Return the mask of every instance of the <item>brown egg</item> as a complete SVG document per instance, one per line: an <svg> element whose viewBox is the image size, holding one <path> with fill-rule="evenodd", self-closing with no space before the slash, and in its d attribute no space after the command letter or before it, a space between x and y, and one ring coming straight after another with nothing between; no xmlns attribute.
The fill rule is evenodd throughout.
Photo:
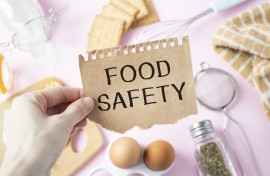
<svg viewBox="0 0 270 176"><path fill-rule="evenodd" d="M114 165L120 168L129 168L134 166L137 165L140 160L141 156L141 148L138 142L132 138L128 137L122 137L113 142L110 148L109 154L111 160Z"/></svg>
<svg viewBox="0 0 270 176"><path fill-rule="evenodd" d="M148 168L154 171L161 171L167 169L171 166L174 161L175 157L175 153L174 149L171 144L167 142L162 140L157 140L159 141L155 141L149 144L146 148L143 155L144 162Z"/></svg>

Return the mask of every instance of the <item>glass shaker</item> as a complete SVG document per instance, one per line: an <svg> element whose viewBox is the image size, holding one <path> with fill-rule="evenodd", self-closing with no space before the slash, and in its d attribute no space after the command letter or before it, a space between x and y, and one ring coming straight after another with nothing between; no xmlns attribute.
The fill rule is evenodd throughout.
<svg viewBox="0 0 270 176"><path fill-rule="evenodd" d="M222 141L215 135L214 130L212 124L210 120L205 120L203 121L197 122L190 126L190 130L193 140L195 144L195 158L197 163L197 167L201 176L237 176L229 155Z"/></svg>

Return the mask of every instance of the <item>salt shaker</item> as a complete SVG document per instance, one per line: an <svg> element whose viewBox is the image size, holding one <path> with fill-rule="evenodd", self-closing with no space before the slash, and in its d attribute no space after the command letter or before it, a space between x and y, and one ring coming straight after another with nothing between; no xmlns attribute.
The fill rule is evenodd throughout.
<svg viewBox="0 0 270 176"><path fill-rule="evenodd" d="M195 158L197 163L197 167L201 176L237 176L229 155L222 141L215 135L214 130L214 129L210 120L205 120L203 121L197 122L190 126L190 130L193 140L195 144Z"/></svg>

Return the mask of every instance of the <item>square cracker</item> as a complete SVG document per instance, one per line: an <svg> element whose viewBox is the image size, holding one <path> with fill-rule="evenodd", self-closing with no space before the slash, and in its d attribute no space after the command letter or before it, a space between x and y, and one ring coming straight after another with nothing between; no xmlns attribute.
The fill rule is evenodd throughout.
<svg viewBox="0 0 270 176"><path fill-rule="evenodd" d="M110 3L120 8L125 12L130 15L135 17L137 20L137 15L139 12L140 11L129 3L124 0L111 0Z"/></svg>
<svg viewBox="0 0 270 176"><path fill-rule="evenodd" d="M145 0L145 2L148 8L149 12L149 14L143 18L135 21L132 25L132 28L138 27L149 24L154 23L159 21L159 18L156 11L154 6L151 0Z"/></svg>
<svg viewBox="0 0 270 176"><path fill-rule="evenodd" d="M104 4L103 9L101 13L102 16L105 16L117 19L122 20L126 22L125 29L126 30L128 30L135 19L135 14L132 16L128 14L120 8L111 3L105 5Z"/></svg>
<svg viewBox="0 0 270 176"><path fill-rule="evenodd" d="M115 19L98 15L95 18L90 31L88 34L89 39L88 44L88 50L89 52L93 50L108 48L119 46L121 40L124 33L125 22L122 20Z"/></svg>
<svg viewBox="0 0 270 176"><path fill-rule="evenodd" d="M149 14L149 10L147 6L147 5L144 0L123 0L121 1L125 1L127 2L139 10L139 12L136 17L136 19L140 19L148 15Z"/></svg>

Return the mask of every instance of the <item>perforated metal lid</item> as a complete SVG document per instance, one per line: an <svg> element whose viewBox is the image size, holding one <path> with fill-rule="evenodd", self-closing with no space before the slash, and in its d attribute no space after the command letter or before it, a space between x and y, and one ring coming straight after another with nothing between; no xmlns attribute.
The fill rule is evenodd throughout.
<svg viewBox="0 0 270 176"><path fill-rule="evenodd" d="M193 138L195 138L202 135L209 133L214 131L212 124L210 120L206 120L198 122L197 122L191 125L190 127L190 131Z"/></svg>

